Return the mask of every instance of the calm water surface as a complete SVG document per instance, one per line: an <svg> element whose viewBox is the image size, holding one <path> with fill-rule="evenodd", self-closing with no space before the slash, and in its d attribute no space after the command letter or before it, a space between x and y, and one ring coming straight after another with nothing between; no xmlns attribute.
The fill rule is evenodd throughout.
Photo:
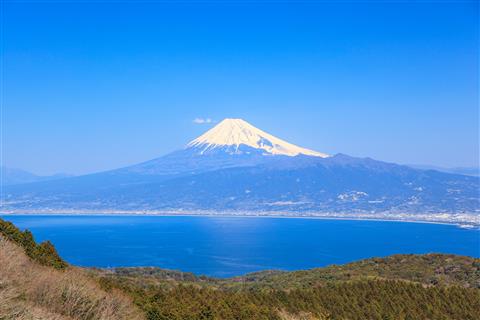
<svg viewBox="0 0 480 320"><path fill-rule="evenodd" d="M225 277L266 269L296 270L344 263L364 258L401 253L425 253L434 252L459 254L479 257L479 230L462 229L456 226L429 224L374 221L357 221L286 218L196 217L130 216L98 215L94 216L4 215L3 219L11 221L21 228L31 230L38 241L48 240L52 241L64 259L75 265L104 267L125 266L155 266L214 276Z"/></svg>

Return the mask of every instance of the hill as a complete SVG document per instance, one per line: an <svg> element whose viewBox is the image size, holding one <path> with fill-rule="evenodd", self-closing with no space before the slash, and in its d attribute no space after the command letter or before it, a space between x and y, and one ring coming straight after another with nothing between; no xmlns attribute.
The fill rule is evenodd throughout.
<svg viewBox="0 0 480 320"><path fill-rule="evenodd" d="M444 254L426 254L420 255L412 254L408 255L399 254L381 258L370 258L342 265L334 265L309 270L291 271L270 270L252 273L241 276L223 279L203 276L195 276L194 274L151 267L120 268L104 269L100 271L105 277L112 277L125 281L145 283L166 287L179 283L188 283L203 286L229 290L248 289L276 289L280 290L305 289L327 285L333 283L366 280L397 280L421 284L425 286L456 286L480 289L480 259L464 256Z"/></svg>
<svg viewBox="0 0 480 320"><path fill-rule="evenodd" d="M266 271L229 279L215 279L153 268L126 268L93 271L105 287L117 287L129 293L146 313L148 319L328 319L379 319L479 319L477 312L480 307L480 260L466 257L435 254L431 255L401 255L384 258L370 259L346 265L294 272Z"/></svg>

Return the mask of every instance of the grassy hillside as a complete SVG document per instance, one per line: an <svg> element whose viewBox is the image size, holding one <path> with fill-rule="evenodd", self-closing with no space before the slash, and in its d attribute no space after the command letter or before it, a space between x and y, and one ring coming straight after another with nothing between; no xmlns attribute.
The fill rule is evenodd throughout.
<svg viewBox="0 0 480 320"><path fill-rule="evenodd" d="M121 319L177 320L192 319L249 319L282 320L309 319L354 320L359 319L384 320L388 319L471 320L480 319L480 260L468 257L438 254L420 255L397 255L385 258L368 259L344 265L294 272L266 271L228 279L201 277L188 273L150 268L87 269L70 266L61 259L51 244L36 244L28 231L20 232L15 226L0 220L0 319Z"/></svg>
<svg viewBox="0 0 480 320"><path fill-rule="evenodd" d="M36 244L30 232L21 232L12 225L0 220L0 319L5 320L128 320L137 320L144 319L143 313L133 304L130 298L119 290L112 290L108 292L102 288L97 281L88 276L84 270L69 266L60 258L51 244Z"/></svg>

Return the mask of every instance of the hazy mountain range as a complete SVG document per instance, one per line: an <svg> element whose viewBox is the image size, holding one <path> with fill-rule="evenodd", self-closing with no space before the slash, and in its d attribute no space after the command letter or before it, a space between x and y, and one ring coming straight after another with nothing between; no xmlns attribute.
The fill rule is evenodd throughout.
<svg viewBox="0 0 480 320"><path fill-rule="evenodd" d="M434 170L448 173L465 175L476 176L480 176L480 167L443 167L427 165L411 164L408 165L408 166L419 169L426 170Z"/></svg>
<svg viewBox="0 0 480 320"><path fill-rule="evenodd" d="M61 173L52 175L41 176L21 169L5 167L6 166L0 166L0 171L2 178L1 183L6 186L11 185L29 183L35 182L53 180L66 178L74 176L70 174L65 174Z"/></svg>
<svg viewBox="0 0 480 320"><path fill-rule="evenodd" d="M465 213L478 214L480 210L479 189L480 181L478 177L421 169L379 161L368 158L357 158L342 154L331 155L296 146L260 130L240 119L225 119L216 126L192 141L184 148L161 157L135 165L105 172L55 180L5 186L2 211L69 211L73 210L110 211L170 211L187 212L199 210L217 212L266 212L370 214L374 213L391 214L395 213L414 214L438 213L455 214Z"/></svg>

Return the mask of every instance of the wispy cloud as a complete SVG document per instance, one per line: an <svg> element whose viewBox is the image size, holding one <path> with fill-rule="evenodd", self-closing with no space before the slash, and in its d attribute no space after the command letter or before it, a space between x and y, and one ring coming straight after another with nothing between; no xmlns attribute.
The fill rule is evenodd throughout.
<svg viewBox="0 0 480 320"><path fill-rule="evenodd" d="M208 124L216 122L210 118L195 118L193 121L193 123L198 124Z"/></svg>

